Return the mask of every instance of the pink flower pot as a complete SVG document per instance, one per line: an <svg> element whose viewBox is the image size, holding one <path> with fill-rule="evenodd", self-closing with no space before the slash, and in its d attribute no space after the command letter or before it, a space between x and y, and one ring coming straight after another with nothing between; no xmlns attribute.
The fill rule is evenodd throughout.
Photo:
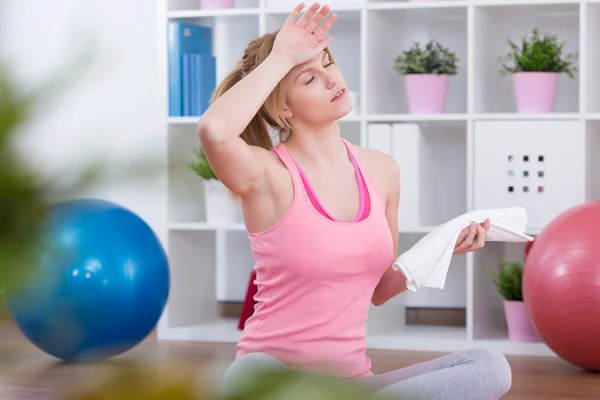
<svg viewBox="0 0 600 400"><path fill-rule="evenodd" d="M409 112L412 114L435 113L445 113L446 101L449 83L449 75L429 74L409 74L405 76L406 93L409 106Z"/></svg>
<svg viewBox="0 0 600 400"><path fill-rule="evenodd" d="M235 0L200 0L201 8L204 9L215 9L230 8L234 8L235 6Z"/></svg>
<svg viewBox="0 0 600 400"><path fill-rule="evenodd" d="M557 90L559 73L533 72L520 72L513 74L513 82L517 111L519 113L550 113L554 111L554 107Z"/></svg>
<svg viewBox="0 0 600 400"><path fill-rule="evenodd" d="M541 341L530 319L524 302L520 301L508 301L504 301L505 314L509 337L510 341L525 342L537 342Z"/></svg>

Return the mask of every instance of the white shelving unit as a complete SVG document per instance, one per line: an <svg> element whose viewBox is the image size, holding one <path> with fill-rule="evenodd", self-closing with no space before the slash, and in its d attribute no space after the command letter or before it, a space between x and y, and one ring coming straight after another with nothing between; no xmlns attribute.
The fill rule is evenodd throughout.
<svg viewBox="0 0 600 400"><path fill-rule="evenodd" d="M429 174L416 180L419 189L426 187L430 195L421 206L421 224L407 226L400 221L400 251L408 248L436 226L468 210L524 204L531 216L530 234L535 234L560 210L586 200L600 198L600 163L592 156L600 151L600 0L538 0L344 1L336 0L329 3L340 16L330 33L337 39L331 45L333 55L345 75L350 90L360 92L359 112L340 121L344 137L358 145L369 146L369 127L374 124L418 124L424 149L430 156ZM270 7L268 0L238 0L235 9L199 10L199 0L159 0L160 20L158 40L162 63L164 126L169 158L174 168L169 179L169 216L168 249L171 265L172 287L168 306L158 326L158 339L236 343L240 335L236 320L219 316L218 301L243 301L253 261L243 223L221 226L206 223L201 180L179 162L194 155L192 150L200 145L196 133L197 118L168 118L167 22L177 20L214 27L214 54L217 58L217 81L221 80L240 56L249 40L279 27L292 7L284 6ZM369 348L450 351L477 346L496 349L508 354L554 355L543 343L518 343L507 340L502 301L488 274L488 268L497 266L502 258L522 260L524 244L488 243L482 251L454 257L445 289L403 294L381 307L373 307L369 323ZM505 39L529 33L534 25L556 33L567 42L566 51L579 51L579 71L575 79L561 77L554 114L515 114L511 79L501 75L499 58L509 51ZM451 81L446 114L409 115L402 80L393 69L393 59L415 40L437 39L458 53L459 72ZM519 160L526 153L533 158L545 154L546 181L535 180L535 185L546 185L546 192L507 194L503 163L507 154L522 164L505 168L529 168ZM404 326L406 307L460 307L466 309L467 324L461 327Z"/></svg>

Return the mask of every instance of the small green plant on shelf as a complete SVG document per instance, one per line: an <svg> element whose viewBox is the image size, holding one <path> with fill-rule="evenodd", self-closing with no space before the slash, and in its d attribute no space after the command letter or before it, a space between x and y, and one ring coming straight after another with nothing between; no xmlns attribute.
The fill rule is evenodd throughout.
<svg viewBox="0 0 600 400"><path fill-rule="evenodd" d="M423 74L456 75L458 70L457 64L458 60L457 54L444 47L441 43L431 40L422 47L420 43L416 42L409 48L396 57L395 62L395 69L400 75Z"/></svg>
<svg viewBox="0 0 600 400"><path fill-rule="evenodd" d="M510 39L506 39L511 51L504 56L500 57L502 64L501 73L505 75L521 72L541 72L564 73L573 78L577 68L576 63L578 56L577 52L572 52L564 54L564 48L567 42L559 42L556 34L543 34L538 27L534 27L530 35L522 36L518 42Z"/></svg>
<svg viewBox="0 0 600 400"><path fill-rule="evenodd" d="M502 297L507 301L523 301L522 286L523 269L524 267L521 262L513 261L502 261L498 271L494 269L490 269L490 274L494 283L497 287Z"/></svg>
<svg viewBox="0 0 600 400"><path fill-rule="evenodd" d="M194 152L196 157L194 161L188 162L186 165L200 177L205 180L212 180L210 179L218 180L211 167L205 153L203 149L195 149Z"/></svg>

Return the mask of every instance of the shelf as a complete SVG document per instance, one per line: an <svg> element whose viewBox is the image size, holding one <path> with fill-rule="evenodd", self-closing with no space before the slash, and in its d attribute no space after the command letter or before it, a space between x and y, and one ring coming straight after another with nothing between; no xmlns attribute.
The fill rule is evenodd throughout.
<svg viewBox="0 0 600 400"><path fill-rule="evenodd" d="M336 38L329 48L357 102L352 114L340 119L341 136L356 145L375 148L397 159L402 174L398 227L401 253L449 219L474 209L525 206L529 221L526 233L535 236L562 211L583 201L600 199L600 99L600 45L600 0L464 0L452 1L334 0L328 3L339 16L330 34ZM231 223L207 223L203 181L185 166L200 145L196 130L198 117L165 117L169 158L168 196L168 252L173 273L172 289L167 310L158 328L159 340L236 343L240 337L237 318L223 318L219 302L244 300L253 261L245 226L241 219ZM508 340L502 300L487 271L504 259L523 259L524 243L488 242L481 251L453 257L444 289L403 293L381 307L371 306L368 327L368 348L449 352L481 346L508 354L555 356L544 343L519 343ZM579 51L581 64L574 80L561 75L554 113L517 114L511 77L502 75L500 57L509 52L507 38L516 39L531 32L538 25L544 32L557 33L567 52ZM201 10L197 0L164 0L169 6L160 19L165 23L176 20L214 27L213 49L217 60L217 81L223 80L250 40L279 28L296 2L292 0L237 0L235 9ZM458 54L459 73L451 78L446 111L440 114L409 114L403 78L394 70L394 59L416 41L426 42L433 38ZM457 308L467 310L466 327L405 325L406 308ZM509 186L536 188L535 192L507 191ZM543 154L543 166L535 160ZM532 157L527 164L522 157L526 155Z"/></svg>
<svg viewBox="0 0 600 400"><path fill-rule="evenodd" d="M384 152L394 158L398 164L402 175L402 185L399 215L399 226L435 226L446 222L456 216L465 213L467 208L466 190L467 168L466 140L467 136L467 124L463 121L417 121L415 122L372 122L367 125L367 145L371 148Z"/></svg>
<svg viewBox="0 0 600 400"><path fill-rule="evenodd" d="M387 0L375 0L368 3L364 6L368 10L379 10L383 11L388 10L411 9L435 9L458 8L466 8L469 3L468 1L452 0L430 1L402 1L394 2Z"/></svg>
<svg viewBox="0 0 600 400"><path fill-rule="evenodd" d="M537 120L541 121L546 120L579 120L582 116L578 113L541 113L537 114L527 113L489 113L487 114L475 114L473 117L474 120L490 121L491 120L505 121L514 120Z"/></svg>
<svg viewBox="0 0 600 400"><path fill-rule="evenodd" d="M408 105L406 100L404 78L398 75L394 67L396 57L412 46L415 41L426 42L430 40L438 40L441 44L457 54L458 60L458 73L450 78L446 108L448 114L464 114L467 110L467 8L456 8L408 9L400 8L371 10L367 11L366 26L367 32L365 53L367 74L366 110L367 114L403 114L408 112Z"/></svg>
<svg viewBox="0 0 600 400"><path fill-rule="evenodd" d="M600 119L593 121L588 121L586 125L586 167L588 178L586 182L586 200L600 200L600 157L597 156L600 154Z"/></svg>
<svg viewBox="0 0 600 400"><path fill-rule="evenodd" d="M431 326L407 326L405 329L394 332L367 335L367 350L393 350L416 351L449 352L464 350L477 346L499 351L507 355L556 356L544 343L523 343L511 341L504 338L470 341L466 339L466 329L461 327ZM210 323L161 329L157 335L158 340L167 341L198 342L233 344L237 343L241 336L241 331L237 328L238 320L233 318L223 318Z"/></svg>
<svg viewBox="0 0 600 400"><path fill-rule="evenodd" d="M258 14L261 10L260 5L260 0L235 0L235 4L234 8L213 9L201 9L201 4L200 0L163 0L166 4L166 15L168 18L174 15L189 13L200 13L205 14L202 16L210 16L233 15L243 13L254 13Z"/></svg>
<svg viewBox="0 0 600 400"><path fill-rule="evenodd" d="M183 10L171 11L166 15L169 20L176 19L180 20L194 18L215 18L249 16L258 16L261 10L260 8L232 8L230 9L214 9L205 10L199 9Z"/></svg>
<svg viewBox="0 0 600 400"><path fill-rule="evenodd" d="M233 318L223 318L214 322L194 325L173 327L169 327L162 330L156 335L159 340L172 341L196 342L229 343L233 344L237 343L241 336L241 331L237 329L238 320Z"/></svg>
<svg viewBox="0 0 600 400"><path fill-rule="evenodd" d="M366 120L369 122L391 122L414 121L466 121L468 118L466 114L460 114L455 114L373 114L367 115Z"/></svg>
<svg viewBox="0 0 600 400"><path fill-rule="evenodd" d="M537 114L523 113L506 113L454 114L407 114L378 114L356 115L349 115L340 119L340 122L360 122L364 120L368 122L429 122L446 122L477 120L497 120L501 121L518 120L577 120L581 119L596 120L600 120L600 113L585 114L575 113L541 113ZM168 117L168 123L172 125L190 124L197 125L199 117Z"/></svg>
<svg viewBox="0 0 600 400"><path fill-rule="evenodd" d="M543 33L556 33L561 41L566 41L565 52L578 52L580 40L579 4L572 2L561 2L559 3L531 4L514 4L509 7L505 5L488 5L476 8L474 18L474 69L473 80L475 113L512 113L516 111L512 78L501 73L502 62L499 58L505 56L510 50L507 41L508 37L518 43L521 37L528 35L535 26L539 27ZM562 73L559 80L554 112L560 113L577 113L579 109L579 75L572 79Z"/></svg>
<svg viewBox="0 0 600 400"><path fill-rule="evenodd" d="M586 179L588 175L584 155L586 150L586 125L584 121L551 121L525 120L521 121L478 121L474 123L474 171L474 209L521 206L526 209L528 220L528 229L541 229L559 214L581 203L586 200ZM565 163L565 155L573 155L569 162Z"/></svg>
<svg viewBox="0 0 600 400"><path fill-rule="evenodd" d="M245 225L243 223L221 224L214 223L196 222L182 222L178 223L173 223L169 225L169 231L210 231L214 230L235 231L240 231L247 232Z"/></svg>
<svg viewBox="0 0 600 400"><path fill-rule="evenodd" d="M196 222L178 222L176 223L170 223L168 229L171 231L214 231L218 230L227 231L240 231L247 232L245 225L242 223L218 223ZM429 233L437 227L435 226L400 226L399 233L405 233L409 234L420 233Z"/></svg>

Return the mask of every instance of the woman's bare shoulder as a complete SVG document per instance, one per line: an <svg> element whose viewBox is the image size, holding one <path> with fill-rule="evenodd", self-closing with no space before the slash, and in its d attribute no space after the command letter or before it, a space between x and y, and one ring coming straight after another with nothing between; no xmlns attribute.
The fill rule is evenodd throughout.
<svg viewBox="0 0 600 400"><path fill-rule="evenodd" d="M359 156L368 169L370 174L384 175L391 178L395 178L399 173L398 168L399 170L398 164L393 157L381 151L363 146L354 145L355 148Z"/></svg>
<svg viewBox="0 0 600 400"><path fill-rule="evenodd" d="M394 158L387 154L378 150L355 145L356 151L366 168L374 183L382 194L385 193L388 200L392 200L397 194L399 187L400 173L398 164Z"/></svg>

